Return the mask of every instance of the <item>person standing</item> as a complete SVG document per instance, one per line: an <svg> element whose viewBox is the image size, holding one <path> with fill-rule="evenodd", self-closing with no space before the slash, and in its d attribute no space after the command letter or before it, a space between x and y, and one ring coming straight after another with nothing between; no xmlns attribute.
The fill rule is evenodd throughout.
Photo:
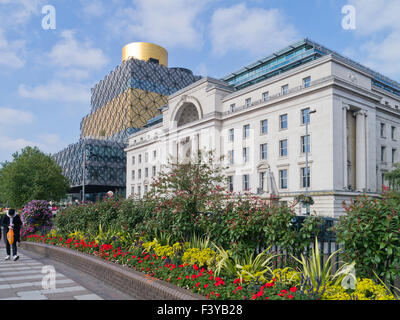
<svg viewBox="0 0 400 320"><path fill-rule="evenodd" d="M5 260L9 260L10 258L11 248L9 247L12 247L13 259L15 261L19 259L19 257L17 254L17 248L16 243L20 241L20 232L22 224L20 217L16 214L14 209L9 209L6 216L4 216L2 223L3 229L4 239L6 247L6 251L7 255L6 254ZM11 246L10 245L7 238L7 233L12 229L14 233L14 240Z"/></svg>

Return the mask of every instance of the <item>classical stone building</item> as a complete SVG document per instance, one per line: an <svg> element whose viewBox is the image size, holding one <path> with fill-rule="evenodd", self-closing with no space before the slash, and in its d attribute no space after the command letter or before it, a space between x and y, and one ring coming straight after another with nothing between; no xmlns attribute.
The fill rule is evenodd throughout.
<svg viewBox="0 0 400 320"><path fill-rule="evenodd" d="M248 191L266 198L277 194L281 201L292 201L296 195L303 194L308 191L315 201L310 210L324 216L336 216L343 213L342 203L363 193L378 197L384 182L383 174L391 170L398 157L400 146L400 84L308 39L305 39L233 73L223 79L203 78L169 96L167 105L162 108L162 114L145 128L129 136L129 145L125 150L127 154L127 197L133 194L141 196L148 191L152 180L171 156L180 160L193 154L199 149L215 150L217 156L224 156L224 164L229 167L225 172L228 177L227 187L234 192Z"/></svg>

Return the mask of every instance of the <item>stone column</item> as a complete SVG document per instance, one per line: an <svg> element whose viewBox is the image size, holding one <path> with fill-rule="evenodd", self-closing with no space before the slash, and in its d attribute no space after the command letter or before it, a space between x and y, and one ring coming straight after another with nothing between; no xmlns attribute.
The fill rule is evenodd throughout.
<svg viewBox="0 0 400 320"><path fill-rule="evenodd" d="M365 120L366 116L366 112L362 110L355 113L356 119L356 191L363 192L366 188L366 125Z"/></svg>
<svg viewBox="0 0 400 320"><path fill-rule="evenodd" d="M348 155L347 134L347 111L351 109L349 105L343 105L342 110L343 110L342 114L343 122L342 126L343 134L343 185L346 190L347 188L349 183L348 182Z"/></svg>

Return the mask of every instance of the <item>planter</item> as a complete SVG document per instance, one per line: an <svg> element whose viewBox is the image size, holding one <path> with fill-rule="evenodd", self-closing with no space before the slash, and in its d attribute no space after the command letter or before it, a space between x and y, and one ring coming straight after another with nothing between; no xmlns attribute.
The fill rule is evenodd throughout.
<svg viewBox="0 0 400 320"><path fill-rule="evenodd" d="M25 242L22 242L22 249L34 252L41 255L58 261L71 266L78 270L82 271L129 295L138 297L144 300L205 300L207 298L171 284L148 276L144 274L131 269L131 268L102 260L91 255L56 246L30 242Z"/></svg>

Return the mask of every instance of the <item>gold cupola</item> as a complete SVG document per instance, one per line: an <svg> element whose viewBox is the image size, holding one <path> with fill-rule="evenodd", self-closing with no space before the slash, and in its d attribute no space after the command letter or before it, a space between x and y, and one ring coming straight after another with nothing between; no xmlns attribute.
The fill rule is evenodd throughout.
<svg viewBox="0 0 400 320"><path fill-rule="evenodd" d="M161 65L168 67L168 54L167 50L162 47L155 44L144 42L134 42L126 45L122 48L122 60L123 62L127 60L132 57L133 58L146 61L152 61L157 62Z"/></svg>

